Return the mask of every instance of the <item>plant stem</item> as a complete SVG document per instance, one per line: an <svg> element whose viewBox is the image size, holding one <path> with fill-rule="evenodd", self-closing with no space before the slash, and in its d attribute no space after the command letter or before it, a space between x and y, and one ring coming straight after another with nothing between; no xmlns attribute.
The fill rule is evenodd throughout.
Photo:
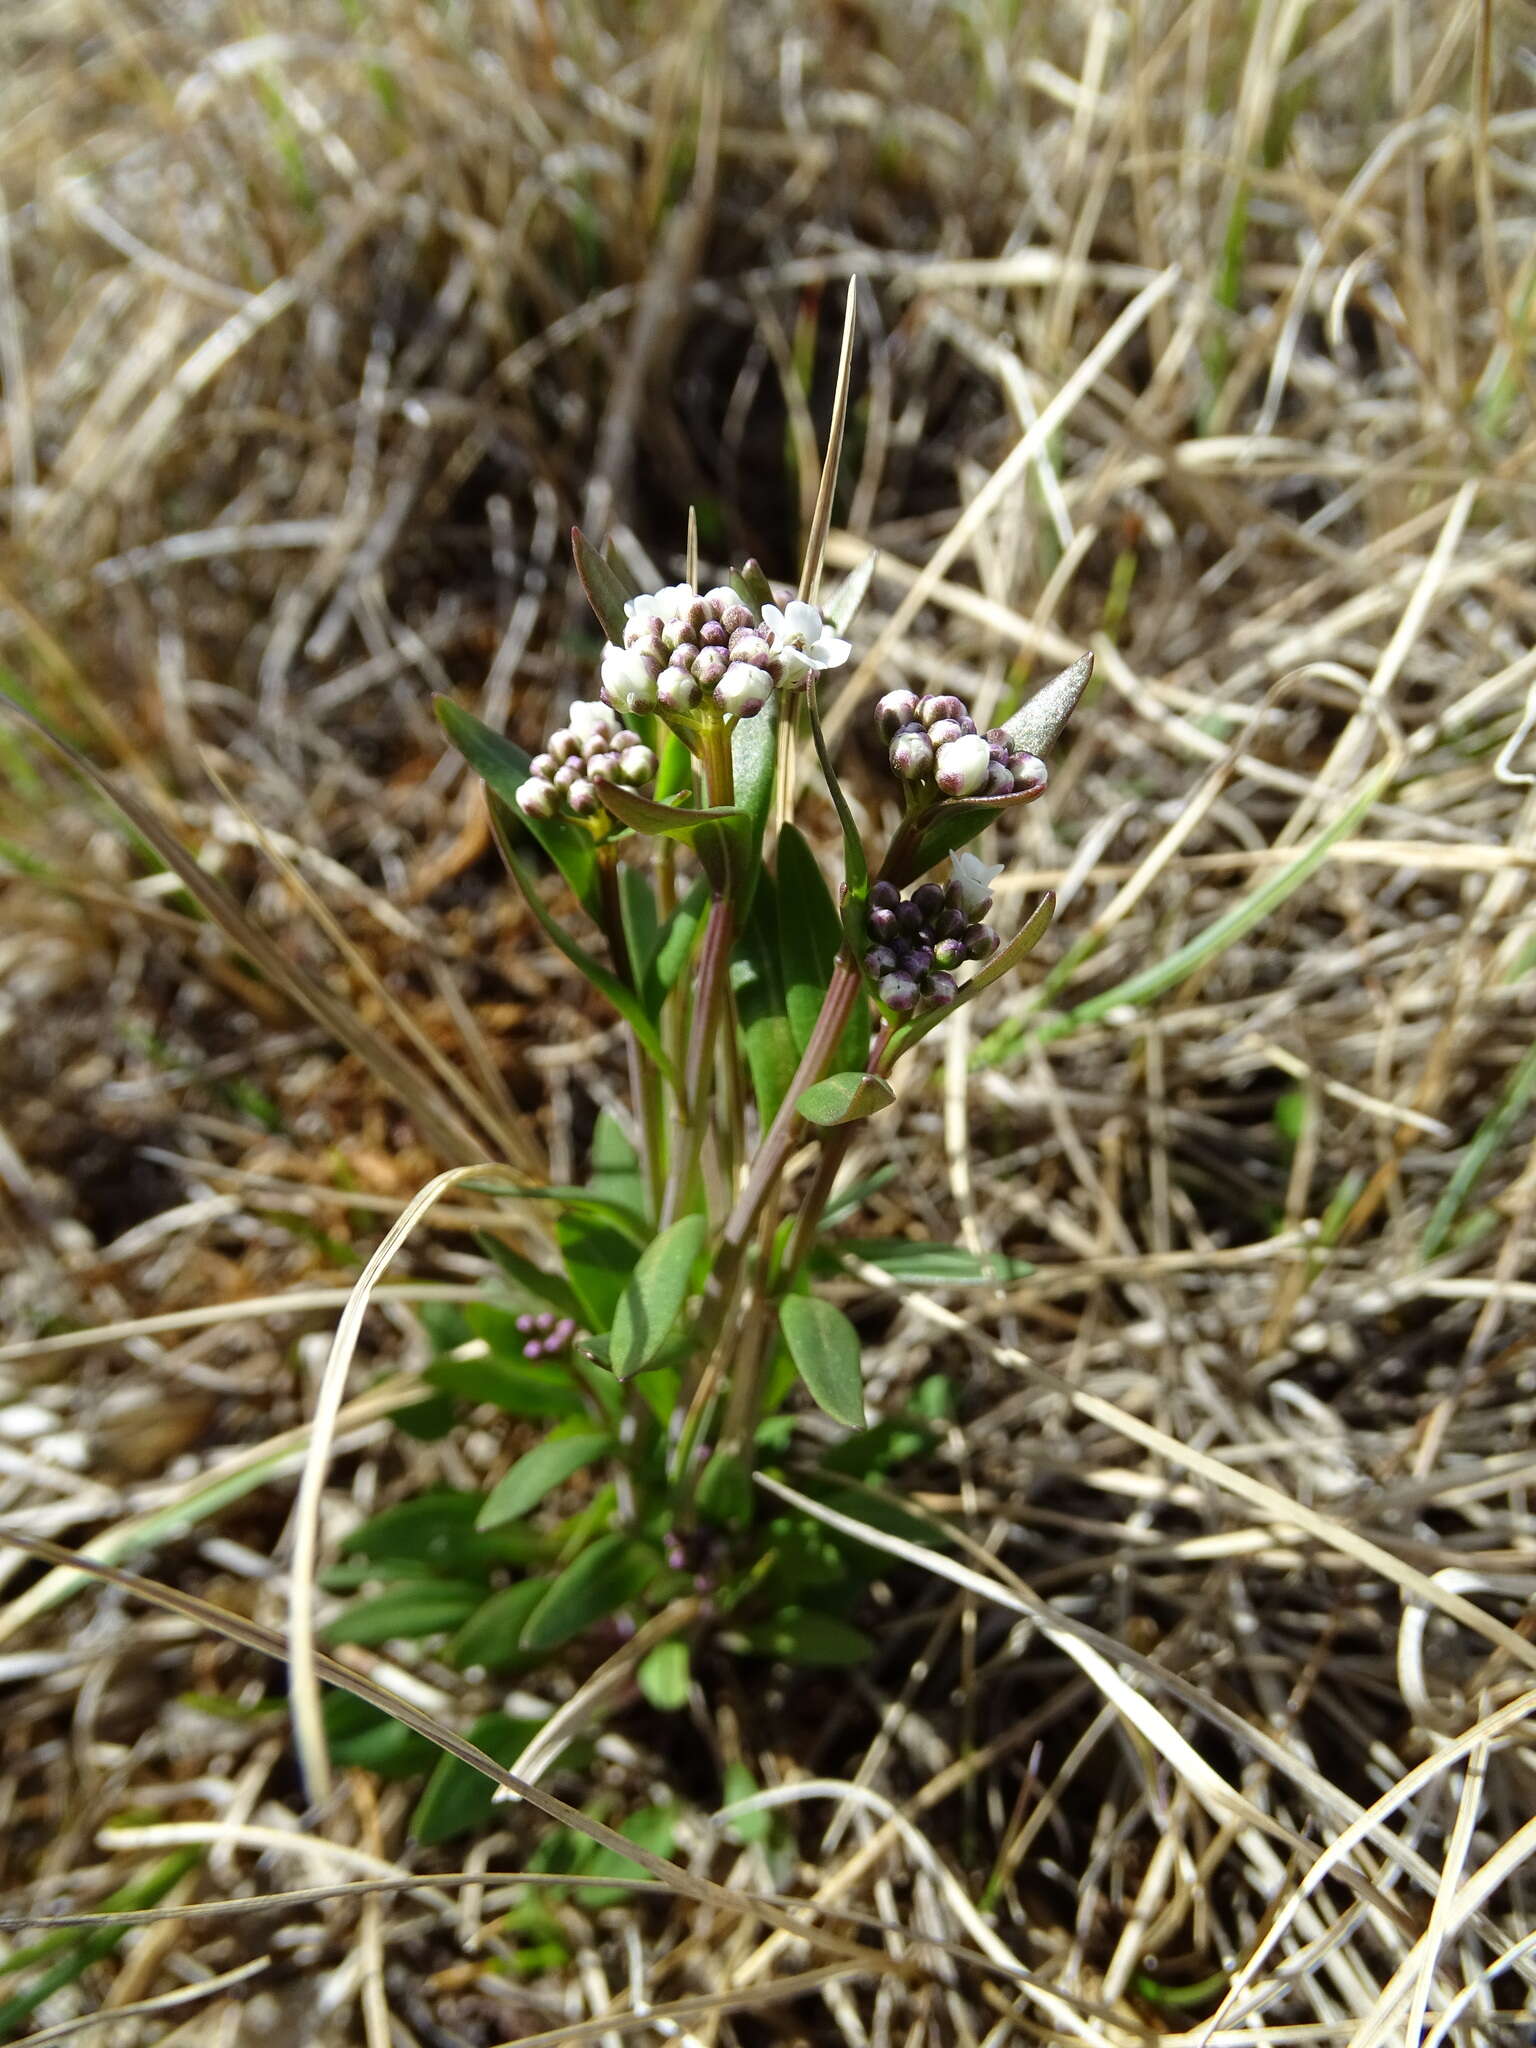
<svg viewBox="0 0 1536 2048"><path fill-rule="evenodd" d="M664 1169L660 1146L660 1078L630 1026L625 1025L625 1039L631 1096L638 1124L641 1168L653 1215L662 1199ZM632 990L637 986L624 920L617 859L612 847L600 847L597 862L603 925L616 975Z"/></svg>

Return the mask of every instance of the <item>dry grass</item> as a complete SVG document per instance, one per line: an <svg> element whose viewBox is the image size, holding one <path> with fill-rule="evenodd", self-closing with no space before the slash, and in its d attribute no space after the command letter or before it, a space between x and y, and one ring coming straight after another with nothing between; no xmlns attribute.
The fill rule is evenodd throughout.
<svg viewBox="0 0 1536 2048"><path fill-rule="evenodd" d="M203 1852L113 1952L15 2026L15 2037L137 2043L610 2041L936 2043L1518 2043L1536 2023L1533 1211L1536 517L1530 312L1536 300L1536 11L1425 0L647 7L13 0L0 19L0 363L9 530L0 561L0 657L17 689L197 850L279 947L404 1062L394 1096L247 958L211 948L190 901L50 759L5 738L1 1166L9 1227L0 1521L176 1588L168 1606L0 1553L0 1904L14 1944L28 1915L88 1914L189 1843ZM353 1773L307 1814L281 1716L214 1714L268 1697L310 1395L351 1277L421 1186L463 1158L538 1146L564 1179L617 1058L606 1026L516 916L425 702L442 687L531 740L590 654L561 536L571 521L626 527L665 564L696 502L706 555L799 558L848 276L863 280L850 459L830 559L882 550L853 684L832 713L856 795L882 802L861 708L875 681L941 677L995 704L1088 644L1101 679L1052 789L1009 847L1008 909L1049 883L1063 907L1036 984L958 1018L848 1169L896 1161L876 1226L1007 1248L1037 1273L990 1298L854 1291L879 1400L935 1367L953 1379L962 1418L920 1497L965 1532L964 1558L896 1557L878 1661L853 1684L755 1683L718 1661L683 1727L632 1707L627 1668L570 1688L542 1766L575 1801L602 1787L620 1811L669 1785L692 1805L680 1881L567 1923L572 1967L518 1986L497 1921L545 1821L514 1803L454 1875L407 1845L408 1794ZM369 1507L431 1475L478 1484L503 1451L484 1429L415 1446L383 1421L393 1395L355 1371L315 1506L322 1554ZM449 1193L363 1324L363 1363L409 1373L426 1354L410 1301L476 1287L473 1195ZM707 1820L731 1759L745 1756L782 1823L777 1859ZM439 1666L369 1660L370 1675L460 1729L491 1699ZM596 1713L597 1745L577 1772L559 1750Z"/></svg>

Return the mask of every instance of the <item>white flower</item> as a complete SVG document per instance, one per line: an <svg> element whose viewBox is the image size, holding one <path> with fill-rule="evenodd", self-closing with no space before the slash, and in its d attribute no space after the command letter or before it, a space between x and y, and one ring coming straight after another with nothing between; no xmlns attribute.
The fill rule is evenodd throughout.
<svg viewBox="0 0 1536 2048"><path fill-rule="evenodd" d="M950 797L963 797L978 793L986 784L991 763L991 752L987 740L977 733L948 740L938 748L935 775L939 788Z"/></svg>
<svg viewBox="0 0 1536 2048"><path fill-rule="evenodd" d="M851 651L851 643L827 631L822 615L816 606L794 598L783 610L770 603L762 607L762 622L774 651L780 658L782 680L793 681L809 672L835 668L846 662Z"/></svg>
<svg viewBox="0 0 1536 2048"><path fill-rule="evenodd" d="M657 688L651 670L640 655L610 644L605 645L601 663L602 685L612 704L624 712L643 713L654 710L657 702Z"/></svg>
<svg viewBox="0 0 1536 2048"><path fill-rule="evenodd" d="M1003 864L990 865L962 851L955 851L950 855L951 875L960 892L959 908L968 919L973 920L982 917L991 905L991 884L1002 871Z"/></svg>
<svg viewBox="0 0 1536 2048"><path fill-rule="evenodd" d="M653 617L666 621L676 618L694 601L697 595L689 585L682 583L674 586L668 586L653 594L642 594L624 601L624 610L627 617L636 620Z"/></svg>

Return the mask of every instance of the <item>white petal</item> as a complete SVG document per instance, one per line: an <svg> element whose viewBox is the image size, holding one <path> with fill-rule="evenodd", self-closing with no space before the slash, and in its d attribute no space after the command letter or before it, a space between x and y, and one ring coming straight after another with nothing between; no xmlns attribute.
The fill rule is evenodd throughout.
<svg viewBox="0 0 1536 2048"><path fill-rule="evenodd" d="M808 646L819 638L823 630L823 618L817 607L805 601L796 599L791 601L786 609L787 630L791 633L804 638Z"/></svg>

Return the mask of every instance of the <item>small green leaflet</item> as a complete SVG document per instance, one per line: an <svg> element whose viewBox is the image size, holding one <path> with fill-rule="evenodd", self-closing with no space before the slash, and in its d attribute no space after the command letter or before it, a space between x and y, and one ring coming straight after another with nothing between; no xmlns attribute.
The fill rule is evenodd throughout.
<svg viewBox="0 0 1536 2048"><path fill-rule="evenodd" d="M845 1668L868 1660L875 1648L870 1638L851 1625L823 1612L786 1608L771 1619L729 1634L727 1644L748 1654L770 1657L797 1665L826 1668Z"/></svg>
<svg viewBox="0 0 1536 2048"><path fill-rule="evenodd" d="M460 1671L481 1667L493 1672L525 1666L531 1659L520 1648L521 1632L529 1617L555 1582L551 1574L522 1579L490 1595L464 1624L446 1648L447 1661Z"/></svg>
<svg viewBox="0 0 1536 2048"><path fill-rule="evenodd" d="M790 1295L779 1304L780 1327L796 1369L817 1404L836 1421L857 1429L865 1424L859 1338L852 1324L834 1305L816 1296Z"/></svg>
<svg viewBox="0 0 1536 2048"><path fill-rule="evenodd" d="M825 1128L865 1119L895 1101L894 1090L881 1076L860 1072L846 1072L832 1075L804 1090L796 1100L796 1109L808 1121Z"/></svg>
<svg viewBox="0 0 1536 2048"><path fill-rule="evenodd" d="M323 1630L332 1645L348 1644L375 1647L395 1639L414 1639L457 1629L484 1600L484 1585L423 1580L406 1581L384 1593L353 1603Z"/></svg>
<svg viewBox="0 0 1536 2048"><path fill-rule="evenodd" d="M879 1267L899 1283L914 1286L955 1287L1005 1284L1028 1276L1035 1269L1027 1262L996 1254L979 1258L963 1247L902 1239L850 1239L836 1242L826 1247L828 1257L857 1259Z"/></svg>
<svg viewBox="0 0 1536 2048"><path fill-rule="evenodd" d="M454 1756L443 1754L438 1760L410 1820L410 1834L421 1845L431 1847L454 1836L484 1827L494 1807L496 1785L485 1774ZM515 1719L499 1711L480 1716L469 1728L468 1739L503 1766L513 1767L541 1724L535 1720Z"/></svg>
<svg viewBox="0 0 1536 2048"><path fill-rule="evenodd" d="M627 617L625 605L628 594L618 573L591 545L579 528L572 528L572 543L576 569L584 591L608 641L622 648Z"/></svg>
<svg viewBox="0 0 1536 2048"><path fill-rule="evenodd" d="M660 1711L677 1711L687 1704L691 1681L689 1645L682 1638L674 1638L660 1644L643 1659L636 1672L636 1681L642 1694L651 1705Z"/></svg>
<svg viewBox="0 0 1536 2048"><path fill-rule="evenodd" d="M582 1432L565 1435L552 1435L516 1461L491 1492L477 1519L477 1529L488 1530L525 1515L556 1487L612 1449L612 1440L606 1432Z"/></svg>
<svg viewBox="0 0 1536 2048"><path fill-rule="evenodd" d="M520 1647L526 1651L547 1651L565 1643L595 1622L635 1600L658 1571L659 1559L649 1545L614 1531L598 1538L559 1575L523 1628Z"/></svg>
<svg viewBox="0 0 1536 2048"><path fill-rule="evenodd" d="M658 1236L639 1259L619 1301L612 1324L611 1366L618 1379L629 1379L656 1358L683 1309L690 1291L692 1270L703 1246L707 1220L700 1215L681 1218Z"/></svg>

